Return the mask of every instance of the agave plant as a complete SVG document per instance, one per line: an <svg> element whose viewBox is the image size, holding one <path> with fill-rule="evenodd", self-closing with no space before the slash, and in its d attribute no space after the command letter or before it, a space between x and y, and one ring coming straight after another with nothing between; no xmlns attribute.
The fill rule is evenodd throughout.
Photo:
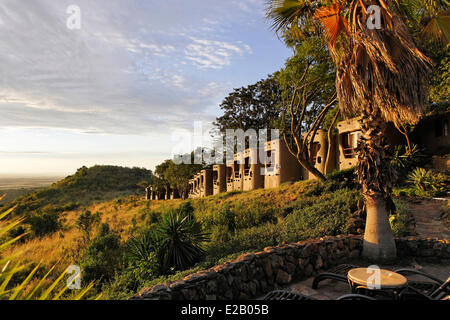
<svg viewBox="0 0 450 320"><path fill-rule="evenodd" d="M207 234L202 232L200 224L196 222L191 214L185 214L179 211L172 211L165 215L162 220L157 229L158 245L159 248L158 253L159 258L162 263L162 269L166 271L172 268L179 270L183 270L192 266L201 259L205 251L201 248L201 244L209 239Z"/></svg>
<svg viewBox="0 0 450 320"><path fill-rule="evenodd" d="M445 177L441 174L432 172L431 170L427 170L423 168L416 168L408 175L408 179L407 181L423 192L427 192L432 194L437 193L444 193L445 187Z"/></svg>
<svg viewBox="0 0 450 320"><path fill-rule="evenodd" d="M71 279L71 283L62 286L59 286L67 273L68 269L64 270L48 287L45 287L46 280L55 268L54 266L30 289L28 295L24 291L30 283L35 277L36 272L40 269L41 263L34 267L33 269L19 285L8 287L15 274L27 268L25 264L17 263L13 265L13 260L22 253L18 252L9 256L0 258L0 299L19 300L59 300L68 288L70 284L76 280L79 274ZM17 226L24 221L24 218L14 218L4 226L0 228L0 237L10 230ZM77 300L81 300L94 285L93 281L87 286L70 299ZM0 252L7 248L27 234L25 233L12 239L0 244ZM0 220L2 220L14 211L14 207L0 214ZM98 299L102 296L100 295L95 299ZM4 194L0 199L4 198ZM57 292L56 288L60 288Z"/></svg>

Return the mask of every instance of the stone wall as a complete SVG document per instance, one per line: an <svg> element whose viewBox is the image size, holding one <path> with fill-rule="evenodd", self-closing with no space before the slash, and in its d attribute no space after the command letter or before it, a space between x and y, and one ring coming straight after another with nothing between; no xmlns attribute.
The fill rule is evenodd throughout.
<svg viewBox="0 0 450 320"><path fill-rule="evenodd" d="M317 274L337 264L345 263L350 259L359 258L361 254L363 241L361 236L346 236L328 237L298 242L275 247L267 247L262 252L244 254L234 260L188 276L181 280L144 289L136 296L130 299L198 300L241 300L250 299L261 296L266 293ZM450 259L450 240L420 239L411 237L396 240L399 257L418 257L440 259Z"/></svg>
<svg viewBox="0 0 450 320"><path fill-rule="evenodd" d="M444 259L450 259L450 239L441 240L433 238L407 237L399 239L396 239L397 252L397 256L400 258L414 257L432 261L438 261Z"/></svg>

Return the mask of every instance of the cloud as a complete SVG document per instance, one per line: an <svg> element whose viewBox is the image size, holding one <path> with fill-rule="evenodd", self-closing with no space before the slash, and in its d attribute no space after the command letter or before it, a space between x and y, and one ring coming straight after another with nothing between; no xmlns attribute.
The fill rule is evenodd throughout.
<svg viewBox="0 0 450 320"><path fill-rule="evenodd" d="M233 82L225 72L232 73L234 65L240 63L253 54L251 45L238 31L250 21L258 17L250 12L257 7L261 7L261 2L254 0L225 2L217 0L173 0L165 2L153 0L144 1L136 0L77 0L76 4L80 7L82 22L80 30L69 30L66 26L66 8L74 2L66 0L2 0L0 4L0 22L2 29L0 40L0 113L0 127L61 128L85 133L142 134L153 132L168 132L176 128L190 128L193 120L210 121L214 119L213 110L233 86ZM246 5L240 8L239 3Z"/></svg>
<svg viewBox="0 0 450 320"><path fill-rule="evenodd" d="M251 51L250 47L242 44L243 43L235 43L235 44L227 42L192 38L193 42L186 47L185 52L188 60L192 61L195 65L201 69L207 68L216 69L220 69L231 64L231 59L233 55L243 56L244 52L250 53Z"/></svg>

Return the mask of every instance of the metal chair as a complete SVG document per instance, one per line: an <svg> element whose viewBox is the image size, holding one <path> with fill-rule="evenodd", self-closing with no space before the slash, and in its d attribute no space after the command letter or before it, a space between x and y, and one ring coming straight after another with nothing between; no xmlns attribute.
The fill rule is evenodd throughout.
<svg viewBox="0 0 450 320"><path fill-rule="evenodd" d="M284 290L276 290L268 293L262 300L281 301L285 300L298 301L319 301L318 299L298 293L290 291ZM368 301L372 301L377 299L364 295L358 294L347 294L337 298L337 300L342 300L340 301L347 300Z"/></svg>
<svg viewBox="0 0 450 320"><path fill-rule="evenodd" d="M314 278L312 286L313 289L317 289L320 282L327 279L330 279L346 283L348 283L347 274L349 270L360 267L355 265L349 264L342 264L332 268L326 272L320 274Z"/></svg>

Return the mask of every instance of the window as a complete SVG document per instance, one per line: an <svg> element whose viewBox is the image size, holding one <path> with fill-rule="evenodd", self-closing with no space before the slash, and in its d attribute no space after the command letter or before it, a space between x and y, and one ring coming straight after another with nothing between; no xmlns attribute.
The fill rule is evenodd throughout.
<svg viewBox="0 0 450 320"><path fill-rule="evenodd" d="M448 120L446 119L438 119L436 120L435 121L435 136L438 137L444 137L448 136L449 126Z"/></svg>
<svg viewBox="0 0 450 320"><path fill-rule="evenodd" d="M246 157L245 159L244 168L244 175L247 176L249 175L250 171L250 157Z"/></svg>
<svg viewBox="0 0 450 320"><path fill-rule="evenodd" d="M235 178L239 178L240 170L238 161L234 161L234 174Z"/></svg>
<svg viewBox="0 0 450 320"><path fill-rule="evenodd" d="M342 144L344 156L346 158L355 158L356 156L356 149L358 145L358 143L361 137L361 131L358 131L354 132L346 133L342 134Z"/></svg>
<svg viewBox="0 0 450 320"><path fill-rule="evenodd" d="M231 182L232 182L232 174L233 168L228 166L227 165L226 174L226 178L228 183Z"/></svg>
<svg viewBox="0 0 450 320"><path fill-rule="evenodd" d="M275 150L268 150L266 154L266 160L265 167L267 172L272 172L274 171L273 160L274 160L273 157L275 154Z"/></svg>
<svg viewBox="0 0 450 320"><path fill-rule="evenodd" d="M319 150L320 150L321 146L320 143L316 142L314 142L312 147L312 151L311 158L313 161L313 163L316 163L317 159L317 155ZM320 164L320 161L319 162Z"/></svg>
<svg viewBox="0 0 450 320"><path fill-rule="evenodd" d="M219 171L215 170L213 172L213 181L214 183L217 182L218 178L218 172Z"/></svg>

